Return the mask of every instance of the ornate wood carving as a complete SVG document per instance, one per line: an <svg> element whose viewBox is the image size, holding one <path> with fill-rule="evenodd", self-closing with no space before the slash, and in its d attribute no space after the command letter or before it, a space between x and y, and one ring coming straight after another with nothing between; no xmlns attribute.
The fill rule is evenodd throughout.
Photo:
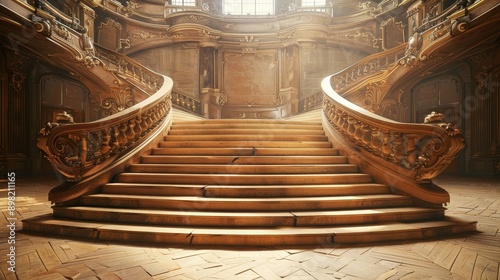
<svg viewBox="0 0 500 280"><path fill-rule="evenodd" d="M465 146L464 139L459 130L451 124L444 122L442 114L436 114L429 116L428 125L408 124L398 123L362 111L362 109L352 105L347 106L346 102L332 90L327 90L328 94L324 97L323 110L328 122L337 132L350 141L353 147L359 147L373 158L384 159L388 164L388 168L392 165L403 168L408 171L407 176L419 183L428 182L443 171L461 150ZM324 88L330 86L324 82Z"/></svg>

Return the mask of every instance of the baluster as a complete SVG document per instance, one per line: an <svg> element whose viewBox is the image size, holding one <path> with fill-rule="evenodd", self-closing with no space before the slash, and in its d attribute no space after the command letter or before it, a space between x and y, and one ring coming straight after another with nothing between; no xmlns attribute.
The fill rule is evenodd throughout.
<svg viewBox="0 0 500 280"><path fill-rule="evenodd" d="M132 140L135 138L135 134L134 130L135 124L134 119L130 119L128 122L127 129L125 133L127 138L127 139Z"/></svg>
<svg viewBox="0 0 500 280"><path fill-rule="evenodd" d="M363 132L362 131L362 125L360 121L356 121L354 124L355 130L354 134L354 138L356 139L358 145L361 145L362 143Z"/></svg>
<svg viewBox="0 0 500 280"><path fill-rule="evenodd" d="M370 144L372 139L371 127L368 125L362 125L362 129L361 127L362 132L362 136L361 140L364 145L369 148L370 148Z"/></svg>
<svg viewBox="0 0 500 280"><path fill-rule="evenodd" d="M101 154L104 155L108 154L111 148L109 145L110 143L111 136L109 132L109 128L101 130L102 137L102 141L100 149Z"/></svg>
<svg viewBox="0 0 500 280"><path fill-rule="evenodd" d="M390 137L389 133L383 133L382 136L383 141L382 146L381 152L383 157L386 159L389 159L391 155L391 148L389 143L390 139Z"/></svg>
<svg viewBox="0 0 500 280"><path fill-rule="evenodd" d="M141 123L141 119L140 116L136 116L134 119L135 124L134 128L135 138L136 140L139 139L142 133Z"/></svg>
<svg viewBox="0 0 500 280"><path fill-rule="evenodd" d="M371 131L371 141L370 146L373 150L375 155L381 155L382 147L383 143L382 139L382 135L380 131L376 128L373 128Z"/></svg>
<svg viewBox="0 0 500 280"><path fill-rule="evenodd" d="M140 125L142 132L142 134L146 133L147 129L148 131L147 117L148 119L147 114L147 112L146 112L141 115L141 125Z"/></svg>
<svg viewBox="0 0 500 280"><path fill-rule="evenodd" d="M113 153L116 153L120 146L119 141L118 143L118 138L119 132L117 127L116 126L112 126L114 127L111 127L111 143L110 147L111 147Z"/></svg>
<svg viewBox="0 0 500 280"><path fill-rule="evenodd" d="M152 113L150 109L146 114L146 120L147 130L149 130L153 124L153 121L151 115Z"/></svg>
<svg viewBox="0 0 500 280"><path fill-rule="evenodd" d="M345 123L344 125L349 136L349 138L353 138L354 137L355 129L354 123L357 121L351 116L348 116L347 123L347 127Z"/></svg>
<svg viewBox="0 0 500 280"><path fill-rule="evenodd" d="M126 131L128 127L125 122L123 122L119 125L118 130L117 141L118 141L120 148L124 148L127 145L128 141L126 134Z"/></svg>

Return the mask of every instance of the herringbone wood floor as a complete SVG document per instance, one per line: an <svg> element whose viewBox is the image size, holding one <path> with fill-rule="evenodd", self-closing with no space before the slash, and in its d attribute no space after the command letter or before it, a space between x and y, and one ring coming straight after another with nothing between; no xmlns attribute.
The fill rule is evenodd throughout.
<svg viewBox="0 0 500 280"><path fill-rule="evenodd" d="M51 213L50 204L47 200L47 192L57 181L53 178L17 178L16 179L16 199L15 268L16 274L9 271L8 254L10 229L4 225L0 229L1 254L0 259L0 279L129 279L133 280L148 279L340 279L500 279L500 179L439 177L435 182L450 192L452 200L445 215L478 222L478 233L465 236L455 236L448 239L403 243L324 246L320 244L315 247L299 248L231 248L167 247L150 246L142 244L112 244L34 235L21 231L21 219ZM0 204L3 214L2 223L7 224L9 216L8 207L7 183L4 179L0 184Z"/></svg>

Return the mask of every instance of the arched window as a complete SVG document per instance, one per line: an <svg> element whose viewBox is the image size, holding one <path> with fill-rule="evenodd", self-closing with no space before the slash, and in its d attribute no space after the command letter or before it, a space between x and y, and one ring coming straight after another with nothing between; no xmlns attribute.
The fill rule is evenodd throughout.
<svg viewBox="0 0 500 280"><path fill-rule="evenodd" d="M231 15L274 15L274 0L223 0L223 13Z"/></svg>

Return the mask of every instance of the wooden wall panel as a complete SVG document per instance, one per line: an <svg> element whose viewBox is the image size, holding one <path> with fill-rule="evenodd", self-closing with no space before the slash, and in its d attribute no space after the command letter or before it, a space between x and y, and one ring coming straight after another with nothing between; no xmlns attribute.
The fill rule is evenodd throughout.
<svg viewBox="0 0 500 280"><path fill-rule="evenodd" d="M200 82L198 77L200 76L199 71L200 64L199 51L198 47L194 45L184 44L147 50L131 56L135 60L153 70L171 77L174 81L173 92L179 92L194 99L199 100Z"/></svg>
<svg viewBox="0 0 500 280"><path fill-rule="evenodd" d="M278 70L277 59L277 52L273 50L271 51L261 52L253 54L249 54L238 52L226 51L223 55L223 91L227 96L227 102L224 106L246 106L250 107L257 106L276 106L275 102L278 89L277 84Z"/></svg>

